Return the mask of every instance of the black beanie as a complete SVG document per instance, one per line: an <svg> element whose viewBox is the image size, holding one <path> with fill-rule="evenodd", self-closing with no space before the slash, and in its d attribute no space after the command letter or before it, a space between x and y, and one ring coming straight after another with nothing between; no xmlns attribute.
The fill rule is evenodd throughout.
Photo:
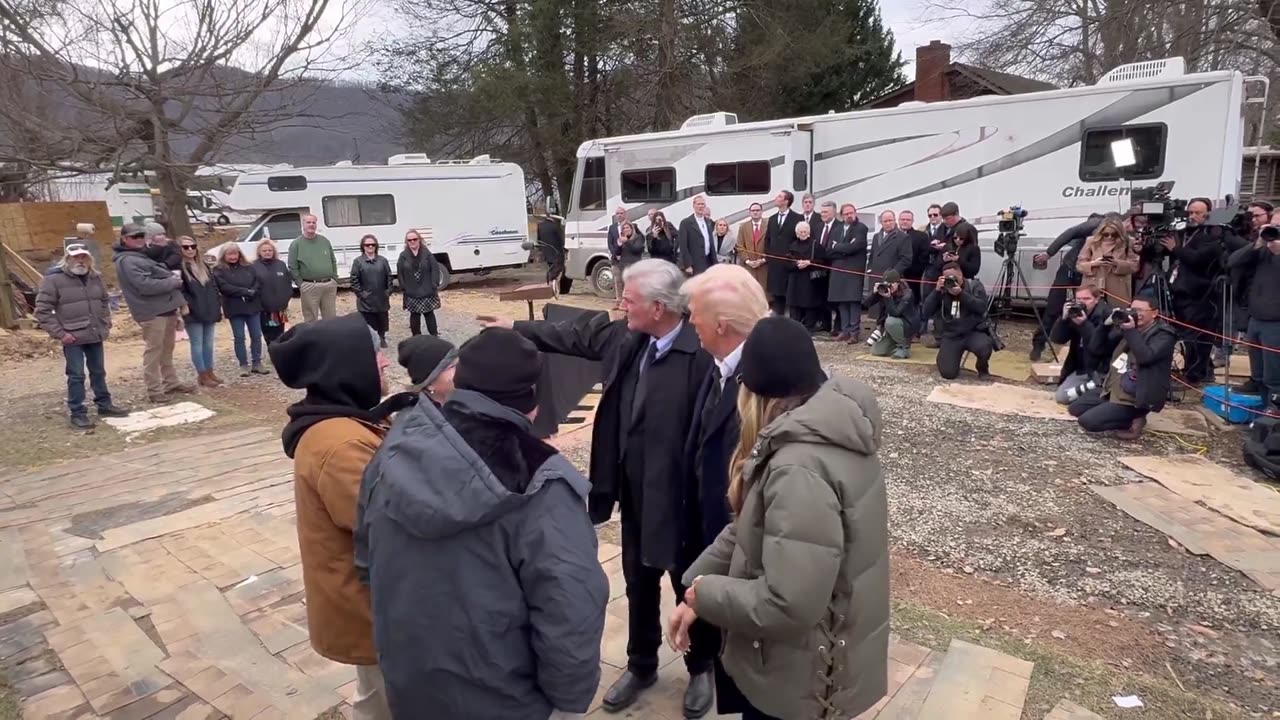
<svg viewBox="0 0 1280 720"><path fill-rule="evenodd" d="M398 363L409 372L410 380L415 389L421 390L437 378L458 356L458 351L452 343L432 335L417 335L401 341L398 346Z"/></svg>
<svg viewBox="0 0 1280 720"><path fill-rule="evenodd" d="M803 325L789 318L774 316L762 319L757 323L744 344L738 370L742 383L752 392L765 398L782 398L811 395L818 390L827 378L821 367L810 333Z"/></svg>
<svg viewBox="0 0 1280 720"><path fill-rule="evenodd" d="M541 373L541 356L534 344L513 330L501 328L487 328L460 347L454 381L456 388L478 392L501 404L525 415L536 408L536 385Z"/></svg>

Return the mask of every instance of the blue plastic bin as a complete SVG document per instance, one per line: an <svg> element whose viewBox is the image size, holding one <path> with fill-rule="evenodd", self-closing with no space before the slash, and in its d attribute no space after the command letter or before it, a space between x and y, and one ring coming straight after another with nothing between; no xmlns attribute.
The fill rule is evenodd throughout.
<svg viewBox="0 0 1280 720"><path fill-rule="evenodd" d="M1261 395L1247 394L1237 390L1231 390L1228 397L1226 387L1222 385L1213 385L1205 388L1201 404L1219 416L1234 424L1242 424L1249 423L1263 411L1263 399Z"/></svg>

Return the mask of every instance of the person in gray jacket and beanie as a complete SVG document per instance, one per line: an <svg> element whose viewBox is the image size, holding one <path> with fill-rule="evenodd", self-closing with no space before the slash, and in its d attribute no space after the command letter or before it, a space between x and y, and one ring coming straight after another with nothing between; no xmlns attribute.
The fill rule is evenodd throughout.
<svg viewBox="0 0 1280 720"><path fill-rule="evenodd" d="M668 623L673 646L682 650L688 645L688 628L697 617L724 630L722 664L750 706L743 708L742 720L847 720L869 709L886 694L889 628L889 566L886 489L877 455L881 442L882 415L871 389L860 382L824 374L806 328L791 320L774 316L760 321L746 340L737 370L742 381L738 401L741 424L740 443L732 459L727 497L735 519L684 573L685 603L676 608Z"/></svg>
<svg viewBox="0 0 1280 720"><path fill-rule="evenodd" d="M129 411L114 405L106 380L104 345L112 324L105 286L88 249L81 243L67 245L63 261L41 280L35 303L35 316L41 327L53 338L61 342L66 364L67 386L67 401L72 427L84 430L94 427L85 408L85 375L86 365L99 417L124 417Z"/></svg>
<svg viewBox="0 0 1280 720"><path fill-rule="evenodd" d="M113 248L117 279L132 317L141 326L144 343L143 372L149 400L160 403L171 400L171 393L192 393L196 388L179 380L172 364L177 332L181 323L178 311L186 302L181 290L183 285L180 270L170 270L165 264L149 257L145 230L135 225L124 225L120 240Z"/></svg>
<svg viewBox="0 0 1280 720"><path fill-rule="evenodd" d="M456 388L442 408L423 401L401 414L367 469L362 482L355 535L355 563L366 572L372 598L374 636L394 717L451 720L545 720L586 713L597 691L608 582L598 562L596 536L585 507L589 483L562 455L531 433L541 361L534 344L513 331L491 327L462 345L454 378Z"/></svg>

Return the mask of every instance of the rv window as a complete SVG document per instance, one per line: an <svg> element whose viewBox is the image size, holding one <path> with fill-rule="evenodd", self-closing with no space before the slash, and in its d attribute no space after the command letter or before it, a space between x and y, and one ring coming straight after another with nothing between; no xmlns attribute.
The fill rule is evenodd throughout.
<svg viewBox="0 0 1280 720"><path fill-rule="evenodd" d="M322 202L325 225L330 228L360 226L392 225L397 221L393 195L383 195L337 196L323 197Z"/></svg>
<svg viewBox="0 0 1280 720"><path fill-rule="evenodd" d="M792 184L795 191L806 191L808 188L808 165L807 161L797 160L793 164L793 180Z"/></svg>
<svg viewBox="0 0 1280 720"><path fill-rule="evenodd" d="M659 168L642 170L625 171L621 173L622 198L623 202L671 202L675 200L675 168Z"/></svg>
<svg viewBox="0 0 1280 720"><path fill-rule="evenodd" d="M585 160L583 176L578 205L580 210L599 210L604 208L606 199L605 174L605 165L603 157L592 157Z"/></svg>
<svg viewBox="0 0 1280 720"><path fill-rule="evenodd" d="M267 184L269 191L298 191L307 189L307 179L303 176L277 176L268 178Z"/></svg>
<svg viewBox="0 0 1280 720"><path fill-rule="evenodd" d="M1155 124L1086 129L1082 138L1079 176L1082 181L1092 182L1128 179L1136 180L1157 178L1162 175L1168 126L1162 123ZM1112 143L1128 139L1131 144L1135 162L1131 165L1117 167Z"/></svg>
<svg viewBox="0 0 1280 720"><path fill-rule="evenodd" d="M710 164L705 167L705 187L707 195L758 194L768 194L771 188L771 167L768 160L725 164Z"/></svg>
<svg viewBox="0 0 1280 720"><path fill-rule="evenodd" d="M301 235L301 216L297 213L285 213L271 217L264 226L266 236L277 242L285 240L293 240Z"/></svg>

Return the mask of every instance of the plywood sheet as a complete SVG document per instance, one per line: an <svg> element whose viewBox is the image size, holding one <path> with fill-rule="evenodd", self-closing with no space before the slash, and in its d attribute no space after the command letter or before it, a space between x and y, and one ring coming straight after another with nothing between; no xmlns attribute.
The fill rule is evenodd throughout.
<svg viewBox="0 0 1280 720"><path fill-rule="evenodd" d="M1016 415L1034 418L1075 421L1064 406L1058 404L1050 393L1037 389L1003 384L975 385L953 383L948 385L935 387L928 397L927 401L992 412L1004 415ZM1160 413L1149 415L1147 430L1172 433L1199 437L1208 435L1206 420L1196 412L1168 407Z"/></svg>
<svg viewBox="0 0 1280 720"><path fill-rule="evenodd" d="M1207 459L1194 455L1168 457L1121 457L1120 462L1145 476L1155 480L1170 490L1192 501L1201 503L1243 524L1268 534L1280 536L1280 492L1253 481Z"/></svg>

